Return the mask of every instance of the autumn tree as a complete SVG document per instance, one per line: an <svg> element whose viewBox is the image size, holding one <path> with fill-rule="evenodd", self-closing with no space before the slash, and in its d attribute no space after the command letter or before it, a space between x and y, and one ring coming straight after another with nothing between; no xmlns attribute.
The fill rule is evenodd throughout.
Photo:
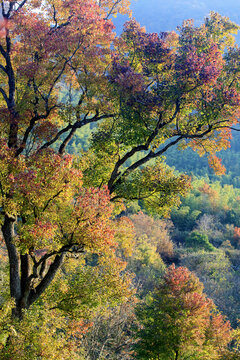
<svg viewBox="0 0 240 360"><path fill-rule="evenodd" d="M145 304L140 305L138 311L138 317L142 326L138 333L139 341L136 346L136 356L140 359L170 359L175 360L188 359L219 359L223 350L227 348L227 344L231 341L231 332L230 323L224 319L222 315L218 313L212 300L208 299L203 292L203 286L195 275L186 268L182 267L176 268L172 264L166 272L163 280L147 300Z"/></svg>
<svg viewBox="0 0 240 360"><path fill-rule="evenodd" d="M102 292L109 293L103 283L110 285L114 291L107 301L127 296L129 280L121 273L125 265L116 255L118 224L113 222L114 212L107 187L102 185L101 189L83 187L82 173L74 163L74 157L64 153L65 147L76 129L86 124L111 116L103 90L107 79L104 74L109 63L111 51L110 46L114 37L111 16L119 12L128 13L128 1L24 1L20 2L12 1L2 1L1 10L2 14L0 47L1 59L1 98L0 102L1 122L0 138L1 146L1 172L0 177L2 234L5 241L8 253L10 270L10 295L15 301L15 315L22 317L22 309L28 309L46 290L53 281L58 282L56 275L65 258L64 274L67 282L64 290L59 292L52 306L66 312L71 311L66 302L71 302L71 310L77 309L86 299L95 306L99 287L102 283ZM90 258L93 253L97 258L95 271L95 291L80 284L90 278L91 269L87 272L84 265L84 258ZM74 105L69 102L71 89L79 94L79 98ZM75 265L69 265L68 259L75 256L79 258ZM103 93L103 97L97 103L95 94ZM73 289L77 290L78 296L66 292ZM94 301L89 298L91 292L96 294ZM103 294L99 298L100 304L104 298ZM73 271L75 287L70 285L73 280ZM55 151L49 147L55 143ZM67 101L64 95L67 88Z"/></svg>
<svg viewBox="0 0 240 360"><path fill-rule="evenodd" d="M144 212L138 212L138 214L134 214L129 217L133 223L136 235L136 242L138 242L141 237L146 236L147 241L156 247L156 251L162 256L160 257L167 258L173 256L173 249L174 245L170 238L170 231L172 227L172 223L170 221L164 220L155 219L152 217L143 213Z"/></svg>
<svg viewBox="0 0 240 360"><path fill-rule="evenodd" d="M238 69L237 62L239 51L230 34L236 32L239 27L226 19L213 12L201 27L195 27L191 21L187 21L178 29L179 34L173 33L149 34L133 20L127 23L121 36L115 42L115 52L108 76L119 117L118 121L110 118L99 126L99 131L94 135L92 149L88 159L93 165L84 172L98 185L106 181L113 198L141 199L146 208L158 208L166 203L168 196L178 190L182 189L187 180L183 177L174 180L173 173L160 161L150 166L149 161L159 158L171 147L177 145L182 149L190 147L202 154L208 152L210 165L220 174L223 170L220 160L215 155L216 151L228 148L231 129L238 120L239 109L238 78ZM102 171L101 162L103 157L109 159L105 171ZM98 178L94 175L93 169L98 172Z"/></svg>

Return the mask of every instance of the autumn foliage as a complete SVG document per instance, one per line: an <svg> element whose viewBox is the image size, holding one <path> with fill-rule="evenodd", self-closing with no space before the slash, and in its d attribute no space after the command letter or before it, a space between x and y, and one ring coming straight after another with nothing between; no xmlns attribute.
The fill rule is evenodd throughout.
<svg viewBox="0 0 240 360"><path fill-rule="evenodd" d="M9 294L13 301L10 308L15 321L31 318L32 310L46 329L51 328L45 314L55 310L60 326L69 336L69 342L85 328L84 318L90 318L95 310L127 301L133 292L130 285L132 277L126 270L125 257L130 254L133 236L132 225L127 218L115 219L124 209L123 202L140 201L147 210L167 216L171 206L180 204L180 195L185 195L190 187L190 178L185 174L177 174L165 164L162 155L176 144L183 149L190 146L200 154L209 153L211 165L220 173L221 167L214 153L229 146L230 130L239 120L239 49L233 44L231 33L238 31L238 26L214 13L198 28L189 20L174 33L148 33L134 20L127 21L121 35L117 37L111 17L119 14L130 14L129 0L23 0L19 1L2 1L0 32L0 222L9 262ZM184 310L187 349L189 338L202 344L207 334L192 334L187 313L199 309L194 315L211 330L214 322L222 329L228 327L224 320L211 313L213 306L202 294L196 279L184 269L181 274L171 267L164 280L180 296ZM68 154L68 144L83 127L93 123L95 127L87 151L81 154ZM11 337L11 329L7 327L6 343L16 357L17 339ZM172 245L168 238L161 246L156 245L157 252L169 255L172 251ZM196 288L186 294L178 291L180 284ZM36 356L54 357L50 352L40 347ZM29 332L35 338L35 323ZM51 336L59 343L57 330ZM23 345L26 334L19 330ZM178 340L178 350L182 350L182 342ZM76 323L66 321L76 316ZM215 338L211 335L211 345Z"/></svg>
<svg viewBox="0 0 240 360"><path fill-rule="evenodd" d="M139 307L138 316L142 325L142 329L138 333L139 337L139 341L136 347L138 358L143 359L180 359L187 356L199 359L219 359L221 352L225 349L227 344L231 341L231 329L229 321L226 321L222 315L218 313L212 300L208 299L203 292L203 286L195 275L186 268L182 267L176 268L175 265L171 265L166 272L163 281L155 290L146 305Z"/></svg>
<svg viewBox="0 0 240 360"><path fill-rule="evenodd" d="M65 152L66 146L77 129L88 123L104 119L109 109L103 96L97 104L95 94L100 94L107 81L104 74L109 63L112 51L110 47L114 38L113 25L110 16L120 13L129 13L128 1L80 1L41 1L3 2L1 11L3 19L0 24L1 82L1 92L0 109L1 116L0 133L0 182L1 224L9 259L10 269L10 294L15 302L14 314L20 319L23 315L23 309L28 309L43 294L52 286L59 284L58 295L53 306L69 313L69 308L66 303L68 284L71 280L71 270L75 273L76 284L84 277L89 278L91 271L84 271L91 257L95 255L95 283L102 282L102 287L109 295L109 299L102 297L93 306L110 302L111 293L116 302L128 297L132 293L129 289L130 277L122 274L126 265L116 254L117 247L130 252L130 231L128 237L123 237L125 222L123 218L118 230L114 218L114 207L110 200L110 192L105 183L101 187L83 186L83 174L77 163L76 157ZM79 317L83 316L82 297L78 295L72 310L79 308ZM69 102L71 89L81 96L75 105ZM57 276L64 262L66 276L60 280ZM88 292L97 294L98 285L95 290L88 288ZM87 113L82 118L82 111ZM105 288L104 281L109 287Z"/></svg>

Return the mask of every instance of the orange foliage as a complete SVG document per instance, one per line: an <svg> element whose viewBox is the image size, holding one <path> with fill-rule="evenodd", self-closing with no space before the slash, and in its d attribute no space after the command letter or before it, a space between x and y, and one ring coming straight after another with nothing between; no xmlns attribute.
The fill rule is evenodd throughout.
<svg viewBox="0 0 240 360"><path fill-rule="evenodd" d="M224 175L226 171L225 167L222 165L221 160L222 159L220 159L215 155L210 155L208 160L209 162L209 166L213 168L215 172L216 175Z"/></svg>
<svg viewBox="0 0 240 360"><path fill-rule="evenodd" d="M140 213L131 216L131 219L134 225L136 233L136 241L142 237L142 236L146 235L147 237L146 241L149 241L152 245L156 246L157 252L162 256L173 256L173 244L170 238L169 233L169 226L171 226L170 222L162 220L157 220L147 215L142 212L138 212Z"/></svg>

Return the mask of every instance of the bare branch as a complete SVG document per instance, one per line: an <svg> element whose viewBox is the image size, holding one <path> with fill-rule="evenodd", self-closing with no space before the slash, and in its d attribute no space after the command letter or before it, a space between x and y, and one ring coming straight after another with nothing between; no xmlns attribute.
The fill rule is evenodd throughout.
<svg viewBox="0 0 240 360"><path fill-rule="evenodd" d="M46 95L46 99L49 99L52 92L56 84L59 80L63 74L67 65L72 59L79 49L81 44L81 40L79 40L78 46L76 48L73 52L71 56L67 59L65 61L63 65L61 70L60 70L58 75L55 78L53 82L51 87L50 88L47 97Z"/></svg>
<svg viewBox="0 0 240 360"><path fill-rule="evenodd" d="M166 145L166 146L156 153L155 153L151 151L145 156L141 159L137 161L127 168L121 175L112 185L109 189L110 193L112 194L118 185L120 185L129 174L152 159L160 156L167 151L167 149L175 145L184 138L183 136L179 136L179 137L170 143Z"/></svg>
<svg viewBox="0 0 240 360"><path fill-rule="evenodd" d="M226 126L221 127L224 128L228 128L235 131L240 132L240 129L234 128L235 127Z"/></svg>
<svg viewBox="0 0 240 360"><path fill-rule="evenodd" d="M114 169L112 173L109 181L108 184L109 189L111 189L113 184L116 179L120 174L119 172L119 168L129 159L135 154L141 151L146 151L148 150L151 143L155 138L158 134L159 130L168 124L168 122L162 122L162 114L159 114L159 119L156 126L154 131L151 134L145 144L142 144L134 147L128 152L120 159L116 162ZM172 120L173 119L169 120L172 121Z"/></svg>
<svg viewBox="0 0 240 360"><path fill-rule="evenodd" d="M16 157L22 153L25 148L26 144L30 134L32 131L37 121L47 119L51 112L57 105L56 105L48 109L47 107L46 110L46 114L39 115L35 114L37 115L31 119L29 125L26 130L22 141L21 144L17 150L15 155Z"/></svg>

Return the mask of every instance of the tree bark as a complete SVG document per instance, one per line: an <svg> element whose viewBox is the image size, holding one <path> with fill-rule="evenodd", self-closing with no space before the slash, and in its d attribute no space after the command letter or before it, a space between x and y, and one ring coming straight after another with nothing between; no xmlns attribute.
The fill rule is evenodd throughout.
<svg viewBox="0 0 240 360"><path fill-rule="evenodd" d="M56 255L55 259L54 260L50 266L46 274L43 278L42 280L36 288L30 291L29 297L28 300L28 306L29 306L35 302L47 288L50 285L54 278L58 270L61 266L63 262L64 256L64 252L59 255Z"/></svg>
<svg viewBox="0 0 240 360"><path fill-rule="evenodd" d="M29 275L30 271L29 266L29 255L27 254L25 254L20 256L21 264L21 296L20 305L19 305L21 309L26 308L28 308L28 298L30 291L30 284Z"/></svg>
<svg viewBox="0 0 240 360"><path fill-rule="evenodd" d="M10 295L15 301L15 306L13 310L13 316L21 319L23 309L27 309L36 301L52 282L63 261L65 252L56 255L46 274L41 280L43 273L42 266L40 269L40 273L35 274L34 267L30 269L30 254L19 255L16 247L14 243L15 232L14 227L16 219L5 214L4 222L2 226L2 231L8 252L10 273ZM35 278L41 279L38 285L34 289L32 286L32 280Z"/></svg>
<svg viewBox="0 0 240 360"><path fill-rule="evenodd" d="M175 360L178 360L178 354L179 354L177 349L175 356Z"/></svg>
<svg viewBox="0 0 240 360"><path fill-rule="evenodd" d="M5 215L4 223L2 226L2 231L3 235L6 245L8 253L10 269L10 293L11 297L15 300L16 304L16 308L18 308L20 302L21 294L20 268L19 267L19 258L17 250L14 241L15 234L14 227L16 219L7 215Z"/></svg>

